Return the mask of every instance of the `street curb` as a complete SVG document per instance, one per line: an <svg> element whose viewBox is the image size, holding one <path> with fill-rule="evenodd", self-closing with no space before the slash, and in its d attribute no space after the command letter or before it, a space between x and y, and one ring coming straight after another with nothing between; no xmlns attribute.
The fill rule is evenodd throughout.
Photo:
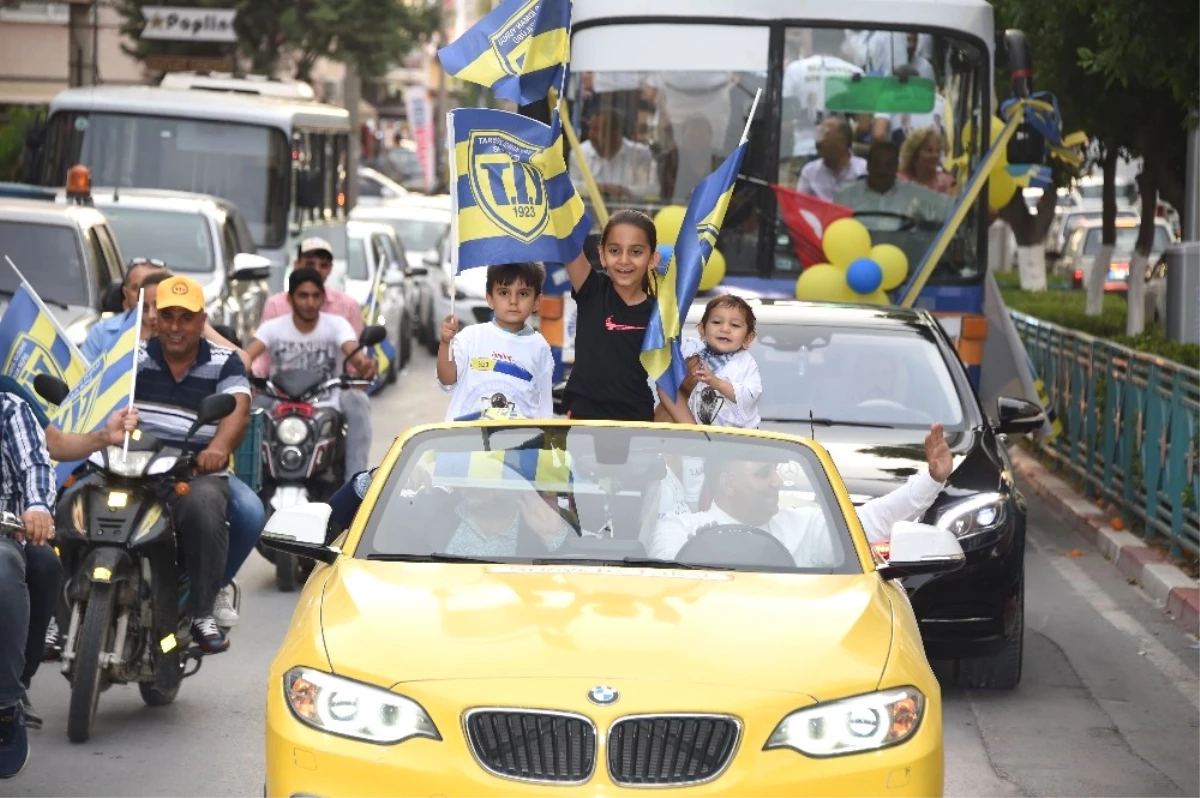
<svg viewBox="0 0 1200 798"><path fill-rule="evenodd" d="M1141 538L1129 532L1116 530L1109 524L1109 517L1096 506L1079 495L1069 483L1054 474L1030 454L1014 447L1009 451L1016 472L1035 492L1058 508L1071 524L1072 528L1094 546L1127 577L1138 584L1155 603L1163 609L1180 629L1192 635L1200 634L1200 583L1175 566L1157 549L1147 546Z"/></svg>

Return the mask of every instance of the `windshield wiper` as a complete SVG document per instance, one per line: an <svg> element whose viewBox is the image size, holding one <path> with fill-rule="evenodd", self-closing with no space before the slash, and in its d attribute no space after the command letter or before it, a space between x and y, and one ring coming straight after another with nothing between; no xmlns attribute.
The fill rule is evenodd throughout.
<svg viewBox="0 0 1200 798"><path fill-rule="evenodd" d="M691 564L670 560L651 558L627 557L618 559L587 557L573 557L565 556L561 558L549 558L533 559L532 565L541 565L582 564L604 566L620 566L688 570L715 570L726 571L734 569L724 566Z"/></svg>
<svg viewBox="0 0 1200 798"><path fill-rule="evenodd" d="M437 553L424 554L372 553L367 556L368 560L403 562L436 562L490 564L503 564L501 560Z"/></svg>
<svg viewBox="0 0 1200 798"><path fill-rule="evenodd" d="M787 419L765 418L763 422L774 423L780 423L809 424L826 427L839 426L849 426L888 429L895 429L894 425L881 423L849 420L837 420L825 418L797 418Z"/></svg>

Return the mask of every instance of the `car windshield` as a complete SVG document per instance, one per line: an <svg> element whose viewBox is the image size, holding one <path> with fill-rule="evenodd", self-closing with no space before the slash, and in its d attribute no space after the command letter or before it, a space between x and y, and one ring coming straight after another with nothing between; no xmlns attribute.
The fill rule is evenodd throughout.
<svg viewBox="0 0 1200 798"><path fill-rule="evenodd" d="M88 278L75 229L67 226L0 220L0 260L5 256L11 258L40 296L49 303L85 306L89 304ZM0 300L8 300L21 284L14 271L5 264L0 269Z"/></svg>
<svg viewBox="0 0 1200 798"><path fill-rule="evenodd" d="M435 250L441 237L449 227L449 221L438 221L411 219L399 219L393 218L386 220L395 230L406 250L416 253Z"/></svg>
<svg viewBox="0 0 1200 798"><path fill-rule="evenodd" d="M783 104L750 128L750 143L717 244L729 274L797 278L803 241L791 237L771 187L794 190L848 207L871 230L874 243L894 243L906 252L910 263L919 263L945 221L962 186L941 170L943 160L963 155L963 135L950 142L945 131L964 131L965 122L980 115L987 53L983 46L934 31L785 27L783 41L777 46L768 26L744 25L627 23L589 27L572 38L572 116L583 143L581 151L608 206L642 208L653 214L665 206L685 206L693 189L738 145L756 89L767 88L767 74L781 73ZM986 266L978 260L980 222L973 207L932 278L935 283L981 280ZM865 160L872 133L882 139L868 185L866 160L851 161L845 148ZM836 151L818 142L827 119L846 143ZM593 200L574 157L569 171L586 203ZM640 71L610 54L635 51ZM819 172L824 149L840 171ZM979 144L961 161L967 168L976 162ZM800 179L808 165L810 179Z"/></svg>
<svg viewBox="0 0 1200 798"><path fill-rule="evenodd" d="M518 426L464 427L423 432L408 441L367 521L365 533L353 556L370 559L511 562L549 564L584 562L617 566L789 572L862 573L862 568L828 477L813 450L797 441L779 441L712 431L527 424Z"/></svg>
<svg viewBox="0 0 1200 798"><path fill-rule="evenodd" d="M1139 226L1117 227L1116 232L1116 237L1113 250L1113 258L1131 258L1139 233ZM1089 230L1083 245L1083 256L1093 257L1099 253L1102 241L1102 228L1096 227ZM1154 237L1151 249L1151 255L1157 255L1165 251L1170 242L1166 230L1161 226L1155 224Z"/></svg>
<svg viewBox="0 0 1200 798"><path fill-rule="evenodd" d="M848 425L858 424L924 428L936 421L951 429L964 426L964 408L943 354L928 331L917 328L879 329L806 325L759 324L750 351L758 363L763 388L758 409L764 421L807 423L811 420Z"/></svg>
<svg viewBox="0 0 1200 798"><path fill-rule="evenodd" d="M366 254L363 240L355 237L348 237L347 278L354 280L370 280L370 273L366 258Z"/></svg>
<svg viewBox="0 0 1200 798"><path fill-rule="evenodd" d="M199 213L141 209L116 204L102 209L115 233L122 251L131 258L149 258L161 260L174 272L211 273L215 271L215 257L211 231L206 217Z"/></svg>

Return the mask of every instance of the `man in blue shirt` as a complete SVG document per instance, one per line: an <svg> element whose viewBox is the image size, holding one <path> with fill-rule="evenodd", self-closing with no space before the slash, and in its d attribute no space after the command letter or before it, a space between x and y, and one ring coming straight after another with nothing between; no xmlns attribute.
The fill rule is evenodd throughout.
<svg viewBox="0 0 1200 798"><path fill-rule="evenodd" d="M190 278L174 276L159 283L156 290L157 335L146 344L140 358L134 399L141 418L140 427L173 446L195 451L198 476L191 480L188 495L172 494L167 498L185 556L189 579L187 607L193 638L207 654L227 650L230 641L212 615L226 566L229 540L226 510L230 493L229 458L243 437L249 422L250 390L244 364L233 349L213 345L202 337L207 321L202 287ZM218 392L233 395L238 402L235 411L215 425L205 425L187 442L185 433L195 420L202 400Z"/></svg>

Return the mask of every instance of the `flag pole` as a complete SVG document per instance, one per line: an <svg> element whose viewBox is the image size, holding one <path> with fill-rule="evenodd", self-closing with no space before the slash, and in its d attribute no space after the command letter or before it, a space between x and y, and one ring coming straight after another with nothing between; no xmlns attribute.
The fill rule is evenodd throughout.
<svg viewBox="0 0 1200 798"><path fill-rule="evenodd" d="M453 117L453 111L448 111L446 117L446 125L448 164L448 183L451 200L450 270L449 285L450 316L455 316L456 289L455 285L458 268L459 242L459 213L456 140ZM453 347L447 346L447 356L449 361L454 362Z"/></svg>
<svg viewBox="0 0 1200 798"><path fill-rule="evenodd" d="M68 346L73 356L86 365L86 360L76 346L72 343L67 334L58 321L46 306L32 285L28 282L12 260L6 254L5 259L16 274L22 284L29 292L33 300L43 314L47 317L57 333Z"/></svg>
<svg viewBox="0 0 1200 798"><path fill-rule="evenodd" d="M763 90L760 87L756 92L747 120L743 135L739 144L745 144L748 140L751 126L753 122L758 104Z"/></svg>
<svg viewBox="0 0 1200 798"><path fill-rule="evenodd" d="M136 312L134 353L134 360L131 377L128 408L133 408L138 369L138 359L143 318L144 289L140 288ZM123 457L127 457L130 438L130 432L126 429L123 444Z"/></svg>
<svg viewBox="0 0 1200 798"><path fill-rule="evenodd" d="M608 224L609 215L606 206L590 169L583 155L580 142L572 124L566 113L567 109L565 101L552 88L551 95L553 102L552 108L557 110L563 132L567 139L591 199L598 223L602 228Z"/></svg>

